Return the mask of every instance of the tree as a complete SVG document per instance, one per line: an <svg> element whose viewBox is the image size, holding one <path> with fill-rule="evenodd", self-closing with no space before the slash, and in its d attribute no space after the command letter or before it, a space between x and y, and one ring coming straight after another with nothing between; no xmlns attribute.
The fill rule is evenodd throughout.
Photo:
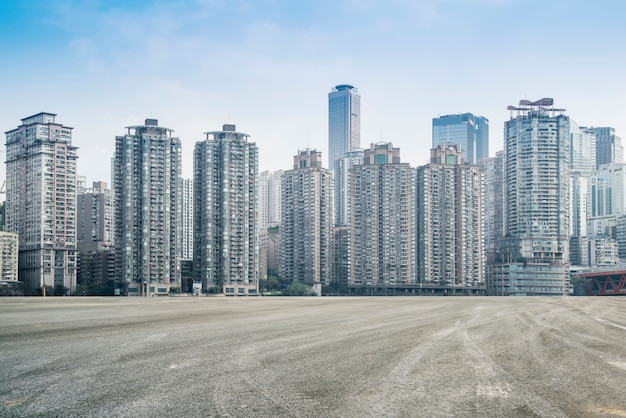
<svg viewBox="0 0 626 418"><path fill-rule="evenodd" d="M315 292L312 287L302 283L295 282L291 283L283 293L283 295L288 296L318 296Z"/></svg>

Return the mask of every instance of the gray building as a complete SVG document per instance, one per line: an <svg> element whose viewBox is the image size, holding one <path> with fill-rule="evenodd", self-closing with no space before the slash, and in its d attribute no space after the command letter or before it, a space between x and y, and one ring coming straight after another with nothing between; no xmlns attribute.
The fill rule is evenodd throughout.
<svg viewBox="0 0 626 418"><path fill-rule="evenodd" d="M235 125L226 124L221 131L205 132L206 139L196 143L194 151L194 273L197 281L202 282L205 291L214 291L231 296L258 295L259 264L257 214L258 188L258 149L255 143L249 141L249 134L237 132Z"/></svg>
<svg viewBox="0 0 626 418"><path fill-rule="evenodd" d="M56 114L43 112L23 119L19 127L6 133L6 231L19 234L19 279L25 284L27 293L40 292L43 286L52 287L58 292L73 291L76 285L76 231L77 179L76 170L77 148L72 145L72 128L55 121Z"/></svg>
<svg viewBox="0 0 626 418"><path fill-rule="evenodd" d="M350 218L350 198L351 194L350 185L350 176L351 170L354 166L363 164L364 156L364 151L359 149L345 152L342 156L335 161L334 174L334 195L335 217L335 224L338 226L349 226Z"/></svg>
<svg viewBox="0 0 626 418"><path fill-rule="evenodd" d="M463 153L458 145L439 145L432 150L430 163L417 169L417 241L416 262L417 280L422 283L466 288L484 285L484 273L482 191L482 174L478 166L463 164Z"/></svg>
<svg viewBox="0 0 626 418"><path fill-rule="evenodd" d="M84 252L104 250L112 249L114 245L115 226L113 193L106 182L93 182L92 187L84 189L77 197L78 219L78 223L77 246L80 253Z"/></svg>
<svg viewBox="0 0 626 418"><path fill-rule="evenodd" d="M465 156L464 162L474 164L484 158L489 158L489 123L488 119L482 116L476 116L471 113L465 113L440 116L432 119L432 147L433 149L440 145L459 145L463 151Z"/></svg>
<svg viewBox="0 0 626 418"><path fill-rule="evenodd" d="M361 98L359 92L354 86L345 84L335 86L328 95L329 133L329 141L328 145L329 155L328 166L330 170L334 169L335 161L343 156L345 152L360 148L360 104Z"/></svg>
<svg viewBox="0 0 626 418"><path fill-rule="evenodd" d="M601 165L609 163L623 163L624 161L623 147L620 137L615 135L615 129L611 127L598 127L596 128L590 128L595 131L596 137L596 166L598 169Z"/></svg>
<svg viewBox="0 0 626 418"><path fill-rule="evenodd" d="M333 185L330 171L322 167L321 152L314 150L299 150L294 159L293 169L284 172L282 178L282 221L280 229L280 269L282 279L312 285L317 293L321 295L321 286L330 284L331 278L333 218Z"/></svg>
<svg viewBox="0 0 626 418"><path fill-rule="evenodd" d="M125 294L148 296L154 294L168 294L171 287L180 287L181 240L181 166L182 160L180 139L171 135L174 130L159 126L157 119L146 119L144 125L126 127L128 134L115 137L115 151L112 176L115 202L115 218L116 276Z"/></svg>
<svg viewBox="0 0 626 418"><path fill-rule="evenodd" d="M415 172L408 163L401 163L399 148L394 148L392 143L371 144L370 148L364 150L364 161L362 165L356 165L352 168L350 178L350 188L352 192L350 218L350 273L349 286L356 288L383 288L399 286L414 283L415 214L414 210L415 188Z"/></svg>
<svg viewBox="0 0 626 418"><path fill-rule="evenodd" d="M505 196L504 151L498 151L495 156L482 160L477 163L482 172L483 180L483 226L484 248L486 259L493 261L498 254L500 242L504 236L505 226L505 217L506 207Z"/></svg>
<svg viewBox="0 0 626 418"><path fill-rule="evenodd" d="M115 259L114 244L115 222L114 213L115 209L113 195L106 182L93 182L91 188L80 187L77 201L78 217L78 238L77 243L78 257L77 280L77 291L82 294L93 295L112 295L115 287Z"/></svg>
<svg viewBox="0 0 626 418"><path fill-rule="evenodd" d="M570 121L562 109L554 109L552 99L547 98L532 102L523 99L518 106L508 106L512 116L505 124L505 148L506 208L506 236L500 248L500 259L489 266L488 288L489 294L506 295L568 295L570 291L568 271L569 255L570 196Z"/></svg>

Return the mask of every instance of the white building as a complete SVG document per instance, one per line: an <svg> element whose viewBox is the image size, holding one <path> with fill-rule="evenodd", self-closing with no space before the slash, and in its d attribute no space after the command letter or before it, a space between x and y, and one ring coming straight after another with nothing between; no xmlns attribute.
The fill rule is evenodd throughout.
<svg viewBox="0 0 626 418"><path fill-rule="evenodd" d="M258 218L259 222L258 227L261 229L280 225L281 219L281 208L280 204L281 194L281 182L282 170L278 170L273 172L267 171L262 172L259 176L259 213Z"/></svg>
<svg viewBox="0 0 626 418"><path fill-rule="evenodd" d="M196 280L202 282L205 290L219 292L231 296L258 295L259 265L257 214L258 188L258 149L255 143L248 140L249 135L237 132L235 125L226 124L221 131L205 132L206 139L196 143L194 151L194 189L195 194L194 233L194 264Z"/></svg>
<svg viewBox="0 0 626 418"><path fill-rule="evenodd" d="M63 293L67 288L72 293L76 284L76 234L77 176L76 171L77 147L71 145L72 128L55 122L56 114L44 112L22 119L22 125L6 133L6 231L19 234L19 277L29 293L38 292L45 284Z"/></svg>
<svg viewBox="0 0 626 418"><path fill-rule="evenodd" d="M10 282L14 283L18 281L18 235L13 233L5 232L0 232L0 282Z"/></svg>
<svg viewBox="0 0 626 418"><path fill-rule="evenodd" d="M173 130L159 126L157 119L146 119L144 125L126 127L127 135L115 137L115 152L112 177L114 187L116 234L115 240L116 250L116 277L126 294L148 296L154 294L168 294L171 287L180 286L181 269L181 196L180 185L182 156L180 139L172 136Z"/></svg>
<svg viewBox="0 0 626 418"><path fill-rule="evenodd" d="M182 260L193 260L193 234L194 202L194 192L193 179L183 178L181 181L182 203L181 213L182 217L181 225L182 227Z"/></svg>
<svg viewBox="0 0 626 418"><path fill-rule="evenodd" d="M282 279L312 285L318 294L321 294L321 286L330 284L331 276L333 216L333 186L330 171L322 167L321 153L313 149L299 150L294 159L293 169L284 172L282 178L282 221L280 229L280 270Z"/></svg>

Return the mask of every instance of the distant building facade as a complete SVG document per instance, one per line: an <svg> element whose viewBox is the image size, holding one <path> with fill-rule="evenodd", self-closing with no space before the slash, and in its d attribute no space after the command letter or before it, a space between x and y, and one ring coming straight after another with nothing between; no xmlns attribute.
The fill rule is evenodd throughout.
<svg viewBox="0 0 626 418"><path fill-rule="evenodd" d="M180 266L182 252L181 203L181 171L182 159L180 139L172 136L173 129L158 126L157 119L146 119L144 125L128 126L126 135L115 137L115 152L112 175L115 203L115 219L116 277L124 294L147 296L154 294L168 294L171 287L179 287L181 274Z"/></svg>
<svg viewBox="0 0 626 418"><path fill-rule="evenodd" d="M113 295L115 284L115 264L114 241L115 230L114 203L113 193L106 182L93 182L91 188L83 188L78 196L78 254L77 289L85 294L98 294Z"/></svg>
<svg viewBox="0 0 626 418"><path fill-rule="evenodd" d="M552 99L547 98L532 102L523 99L518 106L510 106L511 119L505 123L506 220L505 238L500 247L500 259L490 264L488 276L488 293L496 295L525 295L532 296L566 295L570 293L569 276L570 182L570 118L563 114L564 109L554 109Z"/></svg>
<svg viewBox="0 0 626 418"><path fill-rule="evenodd" d="M281 183L282 169L275 171L265 171L260 174L259 179L259 229L280 225L281 219L281 208L280 204L281 194Z"/></svg>
<svg viewBox="0 0 626 418"><path fill-rule="evenodd" d="M328 166L329 170L333 170L335 161L343 156L345 152L360 148L360 109L361 97L358 91L354 86L345 84L335 86L328 95L329 129L329 140L328 147L329 153Z"/></svg>
<svg viewBox="0 0 626 418"><path fill-rule="evenodd" d="M181 219L182 235L182 260L193 260L193 232L194 224L193 226L194 210L194 192L193 179L183 178L181 181L182 205L181 210L182 221Z"/></svg>
<svg viewBox="0 0 626 418"><path fill-rule="evenodd" d="M331 278L333 211L333 185L330 171L322 167L321 152L313 149L299 150L294 159L293 169L284 172L282 178L282 220L280 228L280 270L282 279L311 285L319 295L323 285L329 285Z"/></svg>
<svg viewBox="0 0 626 418"><path fill-rule="evenodd" d="M85 188L77 197L78 216L78 252L84 252L113 249L114 243L115 227L113 191L109 188L107 182L93 182L92 188Z"/></svg>
<svg viewBox="0 0 626 418"><path fill-rule="evenodd" d="M416 257L417 278L419 282L447 286L474 287L484 285L484 274L482 190L482 173L477 165L462 164L464 157L459 145L439 145L432 150L430 163L417 169L417 248Z"/></svg>
<svg viewBox="0 0 626 418"><path fill-rule="evenodd" d="M464 153L465 157L464 163L475 164L482 159L489 157L489 123L488 119L482 116L476 116L471 113L465 113L440 116L432 119L432 148L442 145L449 145L460 146Z"/></svg>
<svg viewBox="0 0 626 418"><path fill-rule="evenodd" d="M350 210L351 206L350 201L351 194L350 185L350 174L353 167L357 165L362 165L364 160L364 151L359 149L345 152L342 156L335 161L334 174L334 196L335 218L335 224L338 226L349 226L350 218Z"/></svg>
<svg viewBox="0 0 626 418"><path fill-rule="evenodd" d="M364 150L364 164L352 166L350 177L351 202L350 219L350 272L349 286L357 288L378 287L391 287L414 283L415 279L414 269L415 221L414 201L415 197L415 173L409 164L400 162L400 148L394 148L392 143L377 143Z"/></svg>
<svg viewBox="0 0 626 418"><path fill-rule="evenodd" d="M483 179L483 227L484 247L485 255L487 260L494 260L499 254L499 246L505 232L505 215L506 211L505 188L505 176L504 168L505 164L504 151L498 151L495 156L479 161L477 164L481 170Z"/></svg>
<svg viewBox="0 0 626 418"><path fill-rule="evenodd" d="M202 282L205 290L214 289L218 292L230 296L258 295L259 285L259 260L257 219L258 179L258 148L254 142L250 142L248 134L237 132L235 125L226 124L221 131L206 132L206 140L196 143L194 151L194 190L195 196L194 209L194 265L196 281Z"/></svg>
<svg viewBox="0 0 626 418"><path fill-rule="evenodd" d="M25 285L28 293L40 292L43 286L53 287L59 291L74 291L76 284L76 257L77 175L76 171L77 147L72 145L72 128L55 121L56 114L43 112L23 119L18 128L6 132L6 231L19 234L19 278Z"/></svg>
<svg viewBox="0 0 626 418"><path fill-rule="evenodd" d="M595 128L590 128L595 131L596 137L596 166L598 169L601 165L609 163L624 163L624 155L623 146L621 142L621 138L615 134L615 129L611 127L599 127Z"/></svg>
<svg viewBox="0 0 626 418"><path fill-rule="evenodd" d="M0 282L7 282L16 283L18 280L18 235L13 233L5 232L0 232Z"/></svg>

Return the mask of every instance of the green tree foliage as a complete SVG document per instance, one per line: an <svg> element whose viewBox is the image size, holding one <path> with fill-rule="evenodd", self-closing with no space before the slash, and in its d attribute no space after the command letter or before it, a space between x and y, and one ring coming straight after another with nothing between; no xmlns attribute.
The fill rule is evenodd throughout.
<svg viewBox="0 0 626 418"><path fill-rule="evenodd" d="M288 296L316 296L316 293L314 292L312 287L302 283L291 283L283 293L283 295Z"/></svg>

